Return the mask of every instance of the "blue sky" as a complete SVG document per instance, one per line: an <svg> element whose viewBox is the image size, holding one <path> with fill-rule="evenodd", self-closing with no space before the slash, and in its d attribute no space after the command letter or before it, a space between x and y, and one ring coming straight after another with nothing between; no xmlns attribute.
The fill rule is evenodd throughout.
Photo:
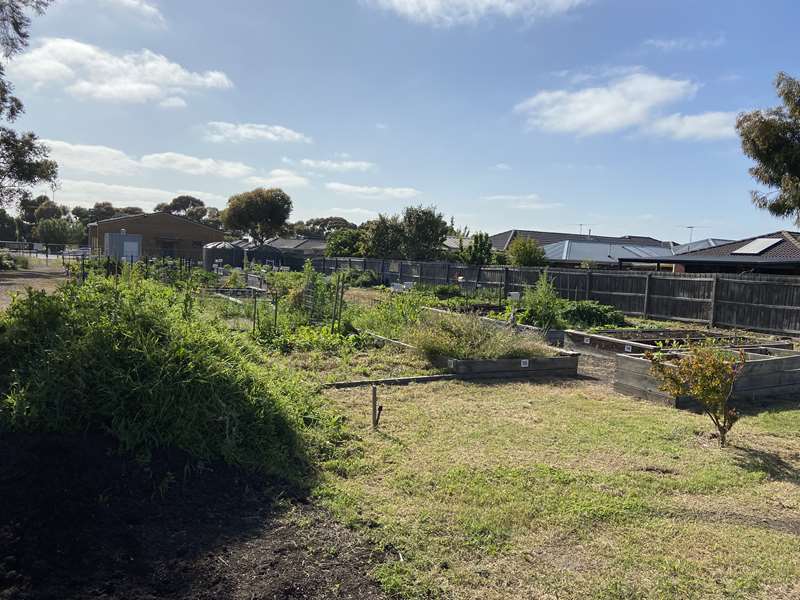
<svg viewBox="0 0 800 600"><path fill-rule="evenodd" d="M756 1L525 0L227 0L61 0L33 24L31 48L7 68L28 113L17 123L47 140L62 168L58 203L90 205L101 200L147 208L187 191L222 209L229 195L259 186L281 186L294 198L293 220L338 214L357 222L413 204L435 205L459 224L494 233L511 228L575 231L585 222L598 234L638 234L685 242L688 224L700 226L693 235L736 238L794 226L753 208L747 192L754 187L733 128L736 112L777 104L771 81L779 69L795 74L795 28L800 9L794 2L774 0L767 11Z"/></svg>

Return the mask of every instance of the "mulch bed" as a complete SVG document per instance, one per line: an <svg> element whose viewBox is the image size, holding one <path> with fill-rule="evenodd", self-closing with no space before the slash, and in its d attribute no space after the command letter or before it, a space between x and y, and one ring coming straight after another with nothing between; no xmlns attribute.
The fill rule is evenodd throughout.
<svg viewBox="0 0 800 600"><path fill-rule="evenodd" d="M297 497L274 502L285 490L258 478L224 466L207 466L202 470L185 473L186 457L178 452L164 452L152 459L149 469L112 451L112 441L99 436L80 437L9 434L0 437L0 599L162 599L383 598L381 591L366 575L382 559L352 533L335 522L323 511Z"/></svg>

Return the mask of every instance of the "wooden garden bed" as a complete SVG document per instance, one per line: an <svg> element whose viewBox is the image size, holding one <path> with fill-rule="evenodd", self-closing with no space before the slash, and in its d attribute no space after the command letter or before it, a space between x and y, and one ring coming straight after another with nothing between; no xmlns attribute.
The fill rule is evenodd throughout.
<svg viewBox="0 0 800 600"><path fill-rule="evenodd" d="M612 357L618 353L629 354L641 354L659 349L659 344L670 344L675 342L683 346L712 339L730 348L747 347L760 347L792 350L793 342L785 340L766 340L762 338L687 329L627 330L611 329L591 333L568 329L564 332L564 347L578 352L604 357Z"/></svg>
<svg viewBox="0 0 800 600"><path fill-rule="evenodd" d="M760 399L800 395L800 352L779 348L762 346L745 348L747 361L735 384L732 399L739 402L747 402ZM660 382L651 371L652 362L642 354L617 354L614 389L620 393L646 400L679 408L694 408L698 405L690 398L674 398L660 389Z"/></svg>

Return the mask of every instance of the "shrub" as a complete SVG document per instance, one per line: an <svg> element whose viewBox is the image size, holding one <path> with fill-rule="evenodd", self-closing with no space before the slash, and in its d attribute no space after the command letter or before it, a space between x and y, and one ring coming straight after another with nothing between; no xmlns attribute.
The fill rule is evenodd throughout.
<svg viewBox="0 0 800 600"><path fill-rule="evenodd" d="M421 291L414 290L409 292L400 294L392 294L383 300L368 308L353 308L347 313L347 318L354 326L363 331L369 331L393 339L399 339L408 327L415 324L419 320L422 309L435 302L435 298Z"/></svg>
<svg viewBox="0 0 800 600"><path fill-rule="evenodd" d="M545 271L540 276L535 286L525 290L522 303L525 312L521 316L521 322L535 325L545 330L562 327L563 323L561 315L564 301L560 297Z"/></svg>
<svg viewBox="0 0 800 600"><path fill-rule="evenodd" d="M584 300L582 301L563 301L559 316L560 320L566 324L575 327L588 328L612 326L625 326L625 315L614 307L594 301Z"/></svg>
<svg viewBox="0 0 800 600"><path fill-rule="evenodd" d="M690 397L700 403L704 412L711 420L717 429L721 448L726 446L728 433L739 418L735 409L728 405L737 378L745 364L745 355L742 349L738 353L723 349L709 343L692 347L685 354L677 356L662 352L658 352L651 355L653 374L661 381L661 389L675 397Z"/></svg>
<svg viewBox="0 0 800 600"><path fill-rule="evenodd" d="M0 251L0 271L13 270L17 268L17 264L12 256L9 252L5 251Z"/></svg>
<svg viewBox="0 0 800 600"><path fill-rule="evenodd" d="M380 274L374 270L369 269L365 270L350 269L350 270L343 272L343 274L347 283L352 286L365 288L378 286L383 284L383 282Z"/></svg>
<svg viewBox="0 0 800 600"><path fill-rule="evenodd" d="M509 329L488 324L475 315L463 315L455 316L431 314L422 319L408 333L406 339L430 360L442 357L461 359L485 359L522 358L553 355L553 351L541 340L527 336L518 335Z"/></svg>
<svg viewBox="0 0 800 600"><path fill-rule="evenodd" d="M529 267L536 266L543 266L547 263L545 253L535 240L527 238L517 237L511 242L507 250L507 256L510 263L515 266Z"/></svg>
<svg viewBox="0 0 800 600"><path fill-rule="evenodd" d="M329 354L337 354L351 352L363 346L363 339L358 334L342 334L338 332L331 332L329 327L300 326L295 329L282 332L272 332L275 334L260 338L262 344L284 353L317 351Z"/></svg>
<svg viewBox="0 0 800 600"><path fill-rule="evenodd" d="M182 449L198 460L219 460L256 469L284 480L299 481L310 473L307 451L322 452L324 439L338 428L337 421L327 414L314 390L296 375L262 364L257 351L244 336L236 336L185 301L187 294L152 281L129 278L111 279L92 277L84 285L68 284L52 295L32 291L24 298L17 298L0 320L0 422L12 430L73 433L93 431L110 433L118 442L120 448L146 460L155 448L168 446Z"/></svg>

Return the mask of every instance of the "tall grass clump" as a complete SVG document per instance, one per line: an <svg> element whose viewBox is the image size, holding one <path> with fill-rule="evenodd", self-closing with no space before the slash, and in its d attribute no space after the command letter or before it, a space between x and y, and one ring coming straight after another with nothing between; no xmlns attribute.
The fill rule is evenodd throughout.
<svg viewBox="0 0 800 600"><path fill-rule="evenodd" d="M90 277L83 285L67 284L52 295L31 291L24 297L18 297L0 318L0 429L40 432L103 432L117 439L120 449L147 460L154 449L166 447L180 448L199 460L216 460L257 470L281 479L298 483L311 473L311 460L328 449L340 430L338 420L326 412L315 390L296 374L262 364L250 339L235 335L199 310L187 293L156 282L135 277L117 279Z"/></svg>
<svg viewBox="0 0 800 600"><path fill-rule="evenodd" d="M542 340L517 334L509 329L488 324L475 315L463 315L455 316L427 314L407 334L406 339L430 360L446 357L464 360L477 359L527 358L539 356L553 356L556 352Z"/></svg>

